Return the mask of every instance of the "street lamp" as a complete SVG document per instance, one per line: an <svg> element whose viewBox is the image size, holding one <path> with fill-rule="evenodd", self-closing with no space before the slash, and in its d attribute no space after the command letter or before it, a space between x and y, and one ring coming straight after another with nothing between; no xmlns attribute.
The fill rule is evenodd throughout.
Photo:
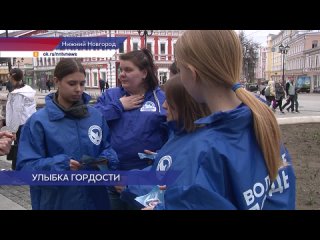
<svg viewBox="0 0 320 240"><path fill-rule="evenodd" d="M138 33L140 37L144 36L144 47L147 48L147 36L151 36L153 34L153 30L138 30Z"/></svg>
<svg viewBox="0 0 320 240"><path fill-rule="evenodd" d="M287 51L291 48L287 45L285 46L281 43L279 47L279 51L282 55L283 62L282 63L282 84L284 87L285 83L284 71L285 65L285 61L284 63L285 55L289 52Z"/></svg>

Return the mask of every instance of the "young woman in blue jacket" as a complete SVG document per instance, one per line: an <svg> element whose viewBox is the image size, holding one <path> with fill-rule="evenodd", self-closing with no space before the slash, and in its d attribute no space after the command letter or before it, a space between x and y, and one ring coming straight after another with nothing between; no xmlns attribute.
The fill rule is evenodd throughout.
<svg viewBox="0 0 320 240"><path fill-rule="evenodd" d="M204 126L193 123L198 119L210 115L210 111L206 104L198 103L191 97L184 87L179 74L172 76L164 85L164 89L166 95L166 99L163 106L167 113L167 122L170 134L169 135L169 139L157 153L154 165L150 168L144 170L159 171L167 171L173 166L177 171L181 172L183 169L185 174L186 173L185 169L195 169L188 165L190 162L185 161L183 157L175 159L175 161L171 161L172 159L165 159L159 163L160 158L164 156L169 152L174 151L178 148L180 153L188 156L193 150L187 143L192 136L196 134ZM152 190L153 186L139 185L130 185L122 192L121 197L130 204L138 209L143 207L135 201L134 198L146 194ZM144 152L153 154L152 151L147 150Z"/></svg>
<svg viewBox="0 0 320 240"><path fill-rule="evenodd" d="M23 128L21 136L17 162L17 170L26 171L59 171L96 170L96 168L88 166L84 167L81 161L88 157L107 160L109 169L114 170L117 168L118 160L116 153L112 148L110 144L110 133L106 121L99 111L92 107L87 105L91 97L84 92L85 81L85 70L78 60L67 58L60 61L57 65L54 72L54 77L58 88L57 92L48 94L45 99L47 105L35 113L30 117ZM83 210L110 209L107 188L103 186L30 186L32 209L39 210Z"/></svg>
<svg viewBox="0 0 320 240"><path fill-rule="evenodd" d="M158 151L167 140L167 130L163 123L166 123L166 112L162 107L165 97L163 92L158 86L158 80L152 54L147 49L143 49L126 53L120 56L120 77L121 87L111 88L102 93L95 107L101 111L107 121L110 128L111 136L111 144L117 153L119 158L119 170L143 169L153 163L148 160L139 158L138 153L148 149L152 151ZM119 191L110 187L110 197L113 209L127 209L126 204L121 201L119 197Z"/></svg>
<svg viewBox="0 0 320 240"><path fill-rule="evenodd" d="M179 170L181 173L175 182L167 185L164 197L164 204L158 204L154 209L295 209L295 177L289 154L282 144L280 130L273 112L267 106L246 90L238 82L241 76L242 64L242 47L239 39L235 31L223 30L191 30L186 32L176 41L175 54L183 85L192 97L199 103L204 103L208 105L211 115L197 120L196 124L205 125L178 145L172 144L171 148L157 155L158 163L156 163L158 170L169 158L172 163L177 162L185 165L176 165L172 164L169 170Z"/></svg>

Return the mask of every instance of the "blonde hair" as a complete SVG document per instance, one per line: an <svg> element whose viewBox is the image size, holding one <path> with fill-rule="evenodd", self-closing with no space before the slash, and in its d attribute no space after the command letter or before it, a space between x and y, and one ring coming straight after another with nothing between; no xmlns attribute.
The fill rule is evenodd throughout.
<svg viewBox="0 0 320 240"><path fill-rule="evenodd" d="M239 38L235 31L229 30L188 30L177 40L175 51L176 58L178 63L184 65L191 65L195 70L198 76L198 82L206 86L218 85L231 89L233 85L239 81L242 68L242 47ZM268 107L249 92L243 88L239 88L234 92L240 100L251 109L253 116L253 121L256 138L258 143L261 148L267 167L270 178L272 181L276 179L278 173L278 169L282 166L282 162L280 158L280 151L281 135L279 126L273 112Z"/></svg>

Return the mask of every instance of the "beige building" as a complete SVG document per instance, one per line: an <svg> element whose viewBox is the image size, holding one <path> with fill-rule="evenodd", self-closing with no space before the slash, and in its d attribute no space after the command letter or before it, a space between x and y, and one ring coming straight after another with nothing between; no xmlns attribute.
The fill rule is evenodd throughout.
<svg viewBox="0 0 320 240"><path fill-rule="evenodd" d="M268 57L272 58L267 60L267 76L274 80L281 80L284 76L284 81L291 79L295 80L296 84L305 84L310 86L311 93L315 86L316 87L320 86L320 35L320 30L282 30L278 35L270 36L271 46L272 51L267 53ZM281 54L279 47L281 45L290 47L287 54Z"/></svg>
<svg viewBox="0 0 320 240"><path fill-rule="evenodd" d="M266 76L267 56L268 48L266 47L260 47L258 50L257 57L257 61L255 69L255 79L261 82L266 80Z"/></svg>
<svg viewBox="0 0 320 240"><path fill-rule="evenodd" d="M266 59L265 75L265 79L268 81L272 79L271 75L272 76L274 74L272 70L273 64L273 57L275 50L275 49L272 44L272 39L277 35L271 34L270 33L267 37L267 42Z"/></svg>

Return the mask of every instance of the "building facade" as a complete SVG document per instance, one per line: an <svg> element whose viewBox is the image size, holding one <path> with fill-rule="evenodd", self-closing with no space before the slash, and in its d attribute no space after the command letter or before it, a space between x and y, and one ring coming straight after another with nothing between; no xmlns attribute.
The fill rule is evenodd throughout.
<svg viewBox="0 0 320 240"><path fill-rule="evenodd" d="M266 47L261 47L258 49L257 58L257 63L255 69L255 77L258 82L265 81L266 79L266 74L267 56L267 52L268 48Z"/></svg>
<svg viewBox="0 0 320 240"><path fill-rule="evenodd" d="M269 51L268 54L273 57L271 63L266 69L270 69L270 65L272 70L267 72L271 79L276 80L282 80L283 77L285 81L292 79L297 82L301 80L310 84L310 91L312 92L314 88L320 86L320 36L320 30L282 30L279 34L271 37L272 47L272 55ZM286 54L281 54L279 47L281 45L290 47Z"/></svg>
<svg viewBox="0 0 320 240"><path fill-rule="evenodd" d="M122 37L127 38L124 42L112 57L108 58L94 57L81 59L86 71L86 88L99 88L99 80L100 78L108 81L110 87L115 87L120 85L119 78L119 56L124 53L134 50L137 50L145 47L144 44L145 40L143 34L141 37L137 30L69 30L60 31L54 30L48 30L48 32L36 35L40 37ZM178 38L183 32L182 30L153 30L151 35L147 37L147 47L152 53L154 58L160 85L164 83L169 77L169 66L174 62L174 45ZM34 66L35 78L38 81L44 77L49 78L53 76L53 72L55 65L59 60L59 58L43 58L34 58ZM152 31L148 30L150 34Z"/></svg>

